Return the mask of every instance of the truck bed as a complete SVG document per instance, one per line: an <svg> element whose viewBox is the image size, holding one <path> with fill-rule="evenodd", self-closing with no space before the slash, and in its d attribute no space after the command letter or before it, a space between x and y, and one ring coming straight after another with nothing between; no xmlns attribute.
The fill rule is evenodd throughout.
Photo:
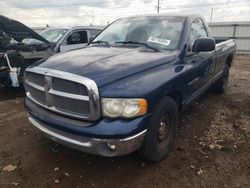
<svg viewBox="0 0 250 188"><path fill-rule="evenodd" d="M214 38L216 42L216 44L227 42L229 42L230 40L230 42L235 40L233 39L227 38L223 38L215 37Z"/></svg>
<svg viewBox="0 0 250 188"><path fill-rule="evenodd" d="M215 39L216 43L216 46L217 56L224 55L225 57L225 58L230 56L234 56L233 55L236 49L236 47L234 39L229 39L217 38Z"/></svg>

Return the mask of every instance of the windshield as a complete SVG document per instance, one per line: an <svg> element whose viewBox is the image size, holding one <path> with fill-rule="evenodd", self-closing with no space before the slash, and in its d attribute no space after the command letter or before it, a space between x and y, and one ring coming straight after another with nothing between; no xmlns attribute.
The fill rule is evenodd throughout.
<svg viewBox="0 0 250 188"><path fill-rule="evenodd" d="M58 42L58 40L69 30L67 29L47 29L49 30L45 30L39 33L40 35L48 41L52 43L54 43ZM42 43L44 42L34 39L25 39L21 42L28 44L37 44Z"/></svg>
<svg viewBox="0 0 250 188"><path fill-rule="evenodd" d="M138 44L145 44L150 47L161 50L172 50L177 49L180 36L184 23L184 18L178 17L168 17L150 17L128 18L120 19L116 21L107 28L98 36L95 39L92 43L104 43L114 46L120 46Z"/></svg>
<svg viewBox="0 0 250 188"><path fill-rule="evenodd" d="M56 43L68 30L69 29L53 29L51 30L46 30L41 32L40 35L50 42L52 43Z"/></svg>

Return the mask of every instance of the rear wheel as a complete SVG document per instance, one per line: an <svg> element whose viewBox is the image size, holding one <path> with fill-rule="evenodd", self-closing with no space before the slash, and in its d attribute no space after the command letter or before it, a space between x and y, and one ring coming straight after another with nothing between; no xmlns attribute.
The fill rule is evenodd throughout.
<svg viewBox="0 0 250 188"><path fill-rule="evenodd" d="M227 64L226 64L222 75L221 78L214 83L212 87L212 90L214 93L221 94L225 92L227 88L229 75L229 68Z"/></svg>
<svg viewBox="0 0 250 188"><path fill-rule="evenodd" d="M149 123L149 125L145 139L143 144L139 151L139 152L143 158L152 161L157 162L161 160L165 157L172 147L173 146L176 135L178 123L178 108L176 103L172 98L168 97L164 97L159 103L156 108L155 112L153 113Z"/></svg>

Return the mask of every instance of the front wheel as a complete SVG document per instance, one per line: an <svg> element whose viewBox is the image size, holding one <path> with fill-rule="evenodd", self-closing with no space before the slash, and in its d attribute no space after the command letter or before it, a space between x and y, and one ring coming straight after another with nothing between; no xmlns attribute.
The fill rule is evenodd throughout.
<svg viewBox="0 0 250 188"><path fill-rule="evenodd" d="M176 103L172 98L168 97L164 97L155 108L155 112L153 113L151 118L149 124L146 136L143 144L139 151L140 155L145 159L152 161L157 162L161 160L165 157L172 147L173 146L176 135L178 123L178 108Z"/></svg>

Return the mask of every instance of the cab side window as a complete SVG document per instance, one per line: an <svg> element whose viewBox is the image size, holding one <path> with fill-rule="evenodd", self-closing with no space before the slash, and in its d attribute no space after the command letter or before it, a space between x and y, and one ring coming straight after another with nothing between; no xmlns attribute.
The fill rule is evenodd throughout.
<svg viewBox="0 0 250 188"><path fill-rule="evenodd" d="M194 21L191 26L191 30L189 38L188 49L188 51L192 51L193 43L194 45L195 40L199 38L203 38L208 37L208 36L204 23L203 24L202 20L198 19Z"/></svg>
<svg viewBox="0 0 250 188"><path fill-rule="evenodd" d="M88 41L87 32L85 31L77 31L72 33L68 36L67 40L67 44L69 45L78 44L87 43Z"/></svg>

